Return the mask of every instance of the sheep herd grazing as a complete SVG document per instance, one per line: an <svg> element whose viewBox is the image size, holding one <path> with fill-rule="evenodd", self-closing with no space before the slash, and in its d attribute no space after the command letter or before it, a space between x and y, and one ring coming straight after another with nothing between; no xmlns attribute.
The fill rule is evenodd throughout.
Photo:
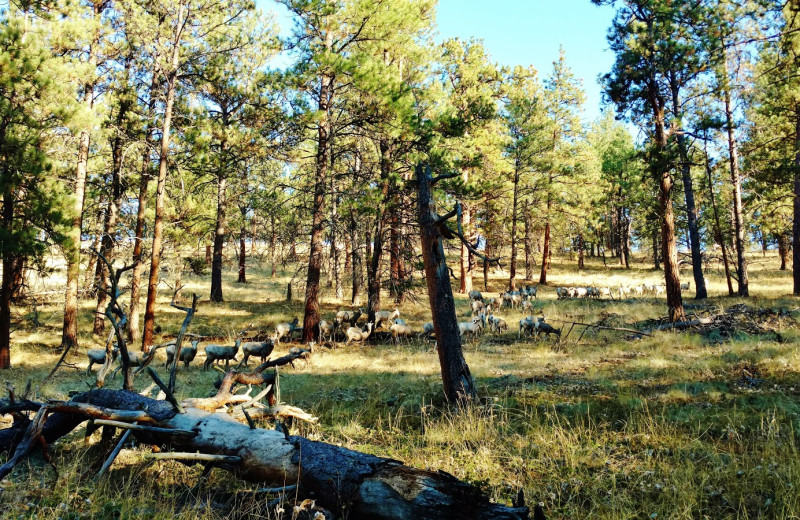
<svg viewBox="0 0 800 520"><path fill-rule="evenodd" d="M487 331L496 335L510 332L508 322L496 313L506 310L516 310L523 312L523 317L518 321L517 338L561 337L561 329L557 329L547 322L544 316L534 318L534 301L538 299L538 287L527 285L518 290L500 292L496 297L486 298L477 290L468 292L470 320L458 322L458 330L462 338L476 340ZM398 309L377 311L373 322L366 323L367 315L363 308L352 310L340 310L333 317L319 321L319 340L333 343L343 340L345 344L362 343L379 333L384 338L390 337L395 344L421 337L431 340L435 335L433 322L423 323L421 332L417 331L402 318ZM264 341L243 342L237 338L232 345L209 344L205 346L204 371L224 361L226 370L241 352L243 356L239 364L247 366L250 357L257 358L263 363L272 353L276 344L282 341L291 341L294 335L303 333L298 320L295 316L291 322L277 323L273 334ZM556 300L575 299L618 299L642 297L646 295L660 296L665 293L665 285L644 283L639 285L621 285L617 287L577 286L560 286L555 289ZM178 360L188 369L198 354L199 340L194 340L190 346L181 348ZM89 349L87 353L88 363L87 374L91 372L92 365L105 363L106 349ZM130 366L141 366L148 357L141 352L129 351ZM169 367L175 359L175 343L165 344L166 361L164 367ZM118 348L112 350L112 360L118 360ZM690 283L682 283L681 290L690 290Z"/></svg>

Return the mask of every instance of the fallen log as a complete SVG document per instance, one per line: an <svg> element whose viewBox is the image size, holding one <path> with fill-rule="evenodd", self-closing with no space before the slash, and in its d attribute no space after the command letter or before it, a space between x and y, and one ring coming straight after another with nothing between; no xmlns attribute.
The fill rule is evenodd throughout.
<svg viewBox="0 0 800 520"><path fill-rule="evenodd" d="M149 426L166 429L167 433L151 428L142 430L130 429L132 435L144 443L170 446L170 450L224 456L226 461L218 465L245 480L276 486L299 485L299 496L312 498L321 506L352 518L389 519L435 519L446 518L511 520L528 518L530 510L522 504L510 506L493 503L477 488L446 473L411 468L397 461L363 453L274 430L254 429L238 422L228 414L212 413L195 408L187 408L185 413L177 413L169 402L150 399L132 391L99 389L77 395L70 402L42 407L48 414L42 426L27 428L49 443L66 434L88 418L146 422ZM15 438L10 431L19 425L0 431L0 437ZM178 432L193 431L193 436L172 434ZM13 457L16 464L22 457ZM30 441L23 449L29 450Z"/></svg>

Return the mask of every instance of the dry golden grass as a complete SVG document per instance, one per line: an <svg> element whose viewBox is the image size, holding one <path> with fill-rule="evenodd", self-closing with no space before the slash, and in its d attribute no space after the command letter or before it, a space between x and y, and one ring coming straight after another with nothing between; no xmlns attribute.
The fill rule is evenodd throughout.
<svg viewBox="0 0 800 520"><path fill-rule="evenodd" d="M591 333L578 343L578 328L565 340L517 341L516 324L523 313L505 309L501 314L510 325L510 333L497 337L488 334L465 345L465 354L479 389L480 399L465 411L451 410L443 400L437 358L430 343L422 339L395 346L388 342L320 348L310 363L281 371L282 399L320 416L318 426L295 425L298 433L424 467L442 469L484 488L494 499L508 502L520 487L531 500L543 501L548 518L790 518L800 516L800 462L796 438L800 430L800 337L793 321L783 320L780 343L774 335L742 336L724 343L693 335L664 333L634 341L617 332ZM84 445L81 431L53 446L59 477L36 456L2 484L0 516L49 518L92 517L267 518L262 501L241 492L252 487L217 469L202 483L199 468L170 463L144 464L133 450L115 464L110 476L96 483L88 466L96 459L96 443ZM664 299L646 298L618 301L555 301L555 285L623 285L659 280L644 261L629 272L590 258L587 270L578 275L572 262L556 262L534 308L551 322L604 320L611 325L630 327L666 314ZM271 280L258 270L250 270L250 285L236 285L233 271L225 276L225 304L202 303L190 331L229 340L245 327L271 332L275 324L303 314L301 301L283 302L289 272ZM30 307L16 308L12 371L2 374L19 388L30 378L38 382L56 360L61 321L58 304L39 304L37 326ZM750 299L722 297L728 292L718 272L708 273L712 298L704 304L724 308L743 302L756 307L779 307L797 312L797 300L790 296L790 273L778 271L776 257L753 257ZM85 348L99 343L86 335L79 350L68 359L81 370L63 369L40 395L64 398L70 390L86 388ZM179 372L179 397L207 395L218 373L201 371L202 353L189 372ZM400 305L401 315L418 329L430 316L426 295L420 291L417 299ZM159 301L158 320L165 334L176 332L184 315L170 308L166 289ZM208 294L208 280L189 276L184 293ZM335 301L326 287L322 303L324 317L346 306ZM82 330L88 330L93 305L85 301L81 310ZM488 294L493 295L506 285L500 276L490 278ZM466 298L457 296L461 316L468 314ZM278 356L290 346L284 343L277 349ZM697 303L687 298L690 313ZM139 377L137 387L150 383Z"/></svg>

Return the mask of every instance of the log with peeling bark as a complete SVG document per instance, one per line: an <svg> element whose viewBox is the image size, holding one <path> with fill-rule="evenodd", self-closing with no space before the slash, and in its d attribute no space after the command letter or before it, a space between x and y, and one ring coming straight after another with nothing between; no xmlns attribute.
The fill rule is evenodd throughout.
<svg viewBox="0 0 800 520"><path fill-rule="evenodd" d="M0 445L14 443L15 455L0 470L6 474L37 445L45 447L90 418L146 423L150 428L129 430L140 441L151 444L169 445L171 450L225 456L215 465L249 481L281 486L298 484L300 496L314 499L321 506L338 513L347 512L348 518L393 519L438 519L442 518L479 519L528 519L529 509L521 504L510 507L490 502L480 490L446 473L411 468L396 461L297 436L290 436L277 430L254 429L237 421L228 414L212 413L196 408L187 407L185 413L177 413L169 402L150 399L132 391L99 389L77 395L69 402L39 405L38 420L18 423L0 432ZM28 440L19 430L34 430L35 438ZM28 401L23 405L16 403L17 407L35 409L38 404Z"/></svg>

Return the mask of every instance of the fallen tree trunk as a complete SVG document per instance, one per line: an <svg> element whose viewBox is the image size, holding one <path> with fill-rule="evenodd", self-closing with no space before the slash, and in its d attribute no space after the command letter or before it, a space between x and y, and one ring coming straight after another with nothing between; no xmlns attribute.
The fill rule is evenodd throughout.
<svg viewBox="0 0 800 520"><path fill-rule="evenodd" d="M24 458L19 449L29 450L38 443L27 442L21 430L36 430L43 447L65 435L90 417L144 423L152 428L130 430L138 440L149 444L168 445L171 450L226 456L216 466L229 471L245 480L283 486L299 484L300 496L313 498L319 505L352 518L389 519L438 519L443 518L518 519L528 518L528 508L521 504L510 507L490 502L480 490L448 474L411 468L399 462L296 436L290 436L280 431L254 428L236 421L228 414L212 413L196 408L187 408L185 413L177 413L169 402L151 399L130 391L100 389L76 395L70 402L53 404L15 403L16 408L47 409L49 414L40 428L28 428L30 422L18 421L10 428L0 431L0 445L14 442L18 452L5 466Z"/></svg>

